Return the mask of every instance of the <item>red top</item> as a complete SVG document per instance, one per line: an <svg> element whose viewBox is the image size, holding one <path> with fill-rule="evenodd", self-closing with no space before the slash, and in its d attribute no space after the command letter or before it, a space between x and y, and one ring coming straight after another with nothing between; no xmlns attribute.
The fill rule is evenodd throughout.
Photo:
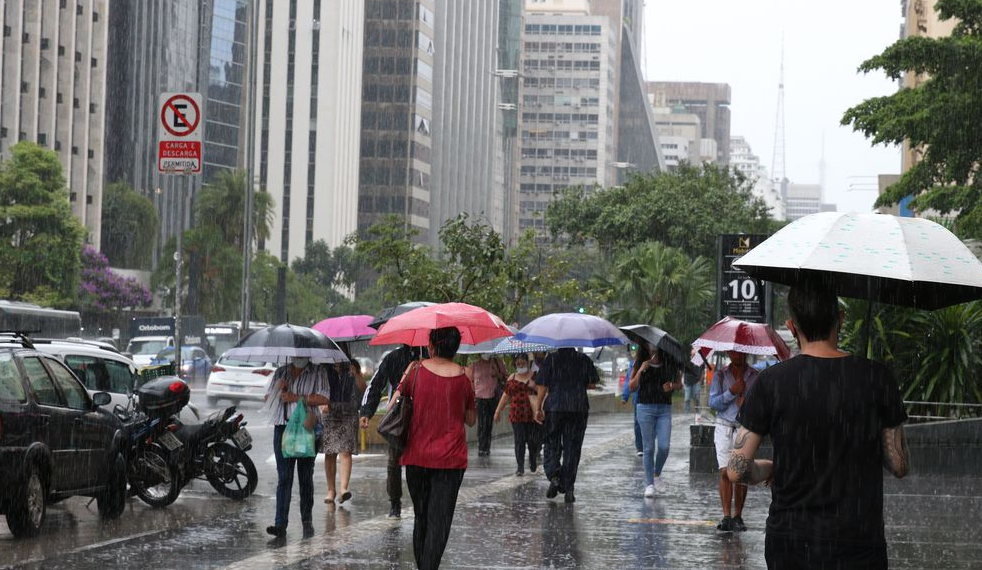
<svg viewBox="0 0 982 570"><path fill-rule="evenodd" d="M504 391L510 398L508 419L510 423L528 423L533 421L533 417L530 400L530 395L535 394L535 390L531 381L524 383L519 382L513 379L509 379L505 387Z"/></svg>
<svg viewBox="0 0 982 570"><path fill-rule="evenodd" d="M441 469L467 469L467 447L465 427L465 411L476 409L475 394L471 383L465 374L451 377L439 376L422 365L417 373L412 370L399 387L400 393L409 395L413 400L413 412L405 449L399 464Z"/></svg>

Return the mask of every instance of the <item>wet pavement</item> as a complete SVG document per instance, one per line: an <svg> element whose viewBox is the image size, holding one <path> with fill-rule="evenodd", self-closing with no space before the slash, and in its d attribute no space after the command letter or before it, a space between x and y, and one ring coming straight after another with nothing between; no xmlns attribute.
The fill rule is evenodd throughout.
<svg viewBox="0 0 982 570"><path fill-rule="evenodd" d="M641 461L634 453L630 414L596 414L590 420L577 486L577 503L569 505L543 498L547 485L540 473L516 477L510 436L496 439L490 459L477 458L474 448L459 500L443 568L592 568L763 569L763 531L770 491L757 487L750 491L744 516L750 531L724 536L714 529L720 513L715 475L688 473L688 426L693 416L675 417L670 458L663 474L669 486L666 495L644 500ZM331 508L321 502L325 487L322 466L316 470L315 538L301 540L297 502L293 505L288 539L280 543L268 540L262 529L272 520L276 476L271 457L271 430L261 422L257 405L244 404L257 445L251 453L261 476L256 495L239 503L219 497L206 483L194 482L173 506L156 511L133 499L121 519L103 524L85 499L71 499L50 507L42 536L31 540L15 540L0 522L0 567L101 569L141 567L194 569L203 568L268 568L413 569L411 546L412 518L408 492L403 495L403 520L386 519L385 458L376 449L355 458L351 503ZM978 478L942 478L913 476L901 481L886 479L885 515L892 569L979 568L982 564L982 529L975 521L982 508L982 481Z"/></svg>

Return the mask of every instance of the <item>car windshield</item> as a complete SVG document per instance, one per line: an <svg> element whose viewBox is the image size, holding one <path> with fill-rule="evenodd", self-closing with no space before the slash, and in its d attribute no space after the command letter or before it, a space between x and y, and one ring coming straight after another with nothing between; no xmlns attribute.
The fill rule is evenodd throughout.
<svg viewBox="0 0 982 570"><path fill-rule="evenodd" d="M128 352L134 355L154 355L160 353L160 351L166 347L166 342L161 340L148 340L144 341L130 341Z"/></svg>
<svg viewBox="0 0 982 570"><path fill-rule="evenodd" d="M173 361L175 351L174 347L168 347L156 354L155 359L160 360ZM181 347L182 359L186 361L194 357L193 347Z"/></svg>

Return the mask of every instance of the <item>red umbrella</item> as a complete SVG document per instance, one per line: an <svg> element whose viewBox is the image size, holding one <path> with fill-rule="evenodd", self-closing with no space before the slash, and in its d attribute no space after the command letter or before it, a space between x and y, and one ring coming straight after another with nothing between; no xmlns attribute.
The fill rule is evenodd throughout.
<svg viewBox="0 0 982 570"><path fill-rule="evenodd" d="M477 344L494 338L507 337L513 334L499 317L479 307L463 303L445 303L415 309L392 318L380 327L377 335L370 341L370 345L399 344L407 344L411 346L426 346L429 341L429 332L435 328L456 327L461 332L461 344Z"/></svg>
<svg viewBox="0 0 982 570"><path fill-rule="evenodd" d="M791 351L787 345L774 329L765 324L752 323L728 317L725 317L711 327L692 343L693 346L718 351L733 351L756 355L777 355L778 359L783 361L791 357Z"/></svg>
<svg viewBox="0 0 982 570"><path fill-rule="evenodd" d="M370 315L353 315L330 318L323 320L314 325L312 328L320 332L337 342L342 342L358 340L364 340L372 337L378 332L367 325L374 320L374 316Z"/></svg>

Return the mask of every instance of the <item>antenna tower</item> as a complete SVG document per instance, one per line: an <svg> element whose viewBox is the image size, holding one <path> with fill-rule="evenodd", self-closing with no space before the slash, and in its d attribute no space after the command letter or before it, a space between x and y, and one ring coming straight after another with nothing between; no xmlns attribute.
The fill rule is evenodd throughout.
<svg viewBox="0 0 982 570"><path fill-rule="evenodd" d="M785 105L784 101L785 97L784 90L784 42L782 33L780 73L778 92L776 117L774 139L772 163L772 173L774 181L780 184L786 180L785 150Z"/></svg>

